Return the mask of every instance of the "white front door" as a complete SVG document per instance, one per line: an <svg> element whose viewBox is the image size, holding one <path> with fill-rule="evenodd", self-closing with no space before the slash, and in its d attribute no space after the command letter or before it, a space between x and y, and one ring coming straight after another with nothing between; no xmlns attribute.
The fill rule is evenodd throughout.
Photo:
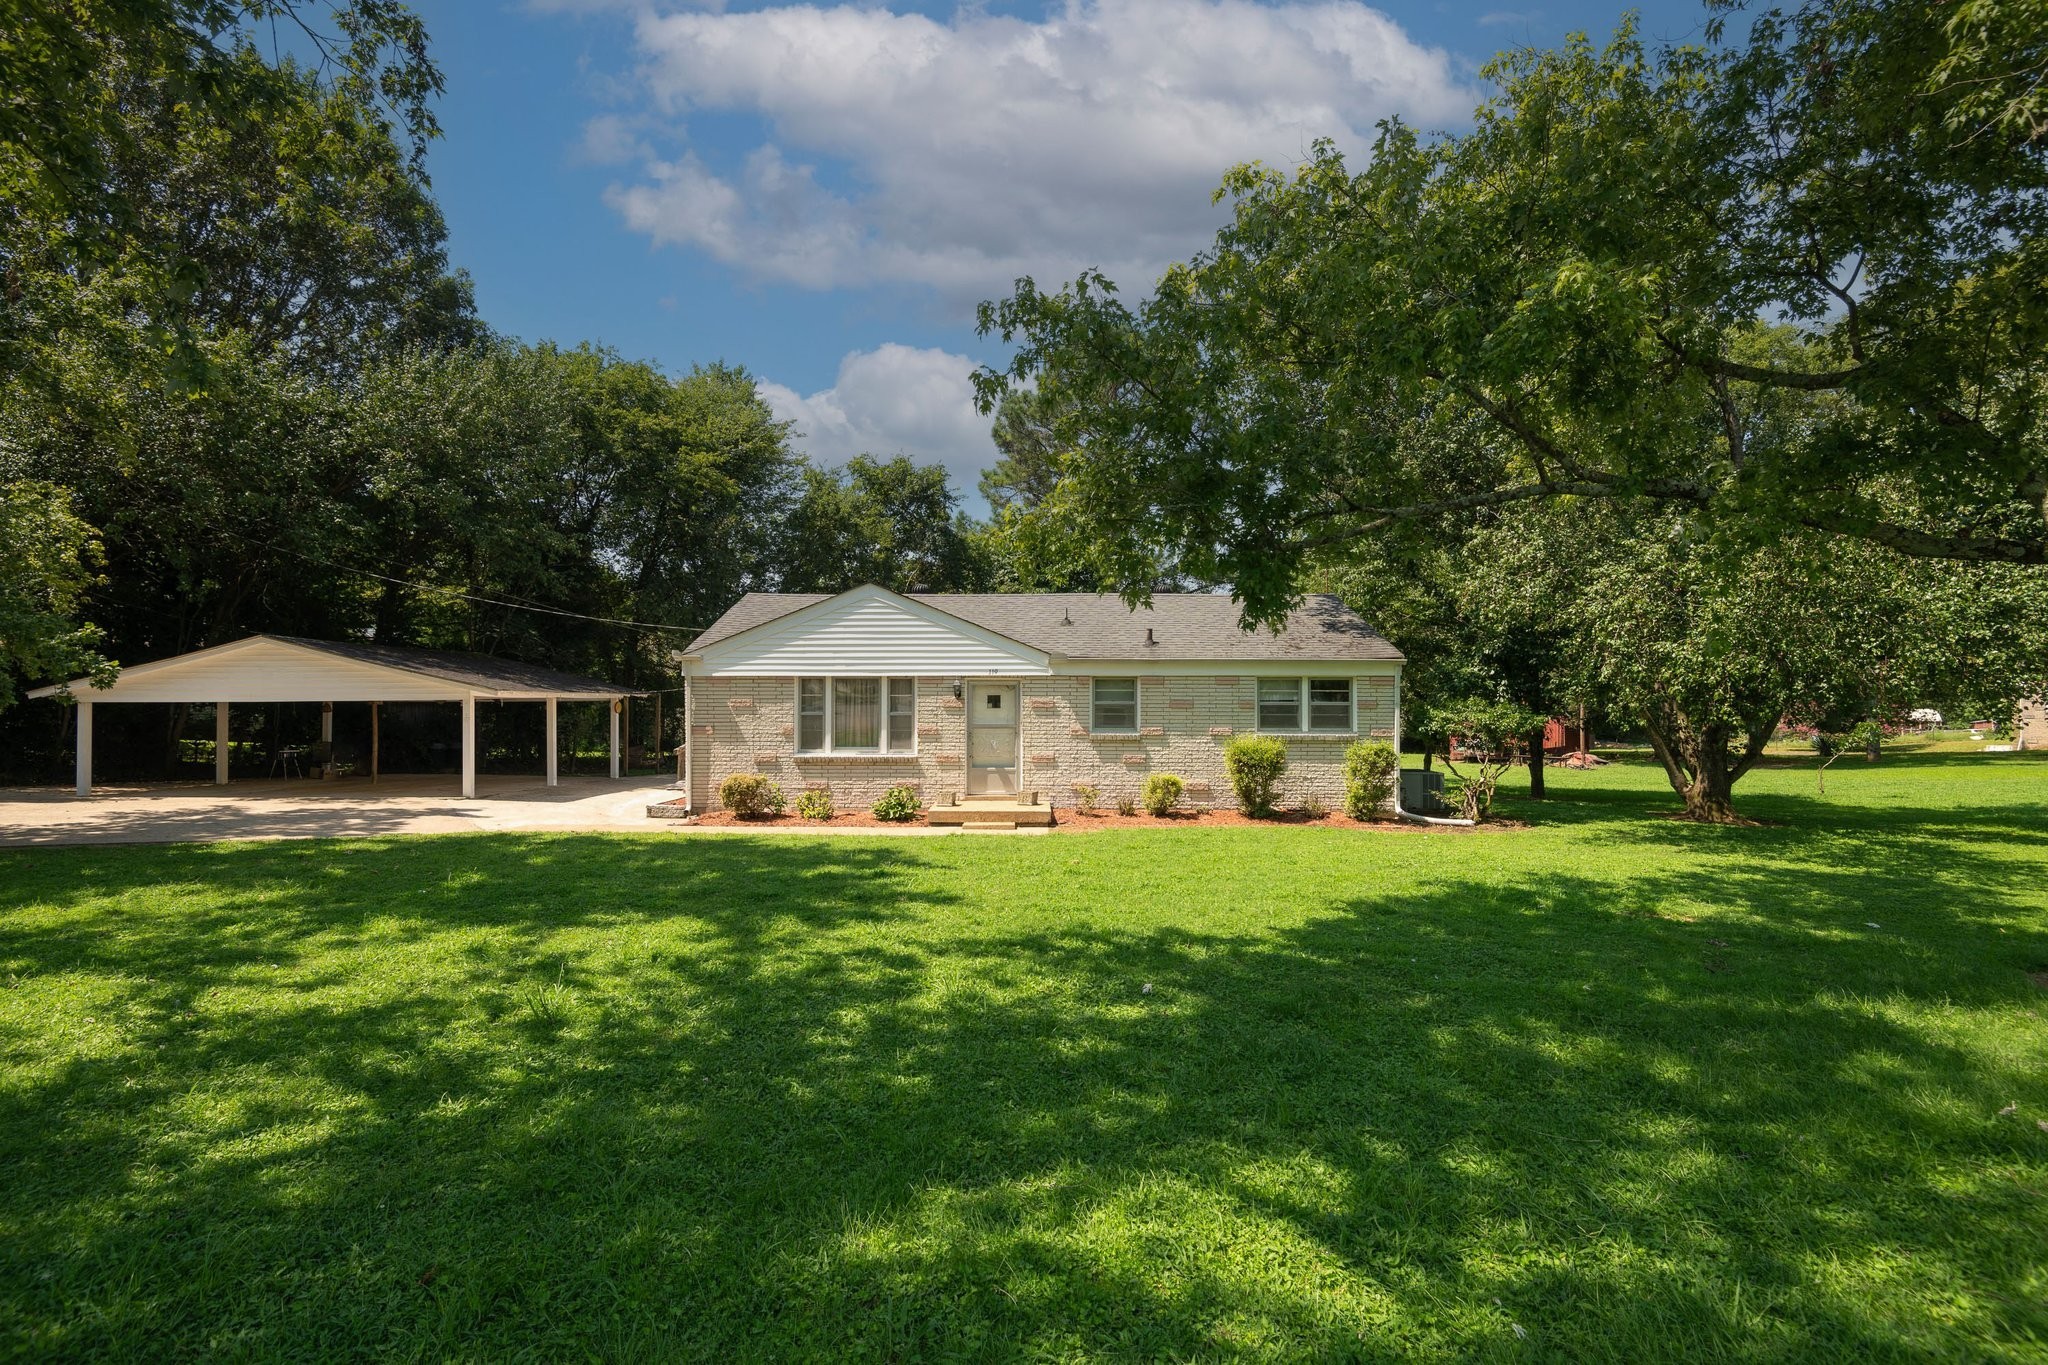
<svg viewBox="0 0 2048 1365"><path fill-rule="evenodd" d="M1018 684L973 683L968 686L968 794L1018 792Z"/></svg>

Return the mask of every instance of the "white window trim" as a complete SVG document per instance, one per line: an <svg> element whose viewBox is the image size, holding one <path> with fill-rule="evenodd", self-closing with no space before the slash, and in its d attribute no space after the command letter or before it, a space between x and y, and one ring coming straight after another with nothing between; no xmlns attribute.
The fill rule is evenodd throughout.
<svg viewBox="0 0 2048 1365"><path fill-rule="evenodd" d="M792 677L792 753L798 757L916 757L919 752L919 736L917 730L917 678L906 675L831 675L808 674ZM842 679L879 681L882 686L879 741L876 747L844 748L835 744L834 708L836 691L833 683ZM808 749L801 747L803 722L802 705L802 684L808 679L821 679L824 683L824 748ZM910 747L906 749L888 748L890 684L904 681L910 684L912 702Z"/></svg>
<svg viewBox="0 0 2048 1365"><path fill-rule="evenodd" d="M1143 726L1142 679L1128 675L1113 675L1105 677L1090 677L1089 682L1090 688L1088 730L1091 735L1134 736L1141 734ZM1128 729L1103 729L1096 724L1097 707L1095 687L1104 680L1113 681L1130 681L1132 686L1133 725Z"/></svg>
<svg viewBox="0 0 2048 1365"><path fill-rule="evenodd" d="M1358 682L1356 678L1345 676L1308 676L1276 677L1263 675L1254 680L1253 699L1255 728L1258 733L1282 735L1335 736L1357 735ZM1313 682L1344 682L1348 691L1347 725L1340 729L1317 729L1310 726L1309 686ZM1258 694L1260 684L1284 680L1294 682L1296 686L1297 726L1288 728L1269 728L1263 723L1261 699Z"/></svg>

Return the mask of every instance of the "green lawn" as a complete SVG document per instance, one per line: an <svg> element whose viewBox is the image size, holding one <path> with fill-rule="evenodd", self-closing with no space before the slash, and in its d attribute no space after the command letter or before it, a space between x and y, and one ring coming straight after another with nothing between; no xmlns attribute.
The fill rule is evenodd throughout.
<svg viewBox="0 0 2048 1365"><path fill-rule="evenodd" d="M1237 829L960 839L494 836L0 853L0 1353L14 1356L574 1358L1257 1358L1901 1360L2048 1359L2048 996L2027 975L2048 967L2048 762L1933 754L1835 765L1818 799L1810 763L1753 774L1738 791L1766 828L1702 829L1671 822L1661 776L1639 765L1550 774L1554 801L1505 805L1534 829L1480 835Z"/></svg>

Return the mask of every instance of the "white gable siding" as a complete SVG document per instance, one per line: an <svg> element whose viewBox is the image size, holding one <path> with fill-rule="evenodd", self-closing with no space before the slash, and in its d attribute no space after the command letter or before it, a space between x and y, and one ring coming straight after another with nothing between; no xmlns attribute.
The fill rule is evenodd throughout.
<svg viewBox="0 0 2048 1365"><path fill-rule="evenodd" d="M1046 655L880 591L856 591L817 605L705 649L700 673L710 676L885 675L966 675L1035 676L1050 673Z"/></svg>
<svg viewBox="0 0 2048 1365"><path fill-rule="evenodd" d="M73 688L80 699L113 702L208 702L457 700L470 692L458 684L345 659L273 641L259 640L242 647L207 652L157 668L123 674L112 689Z"/></svg>

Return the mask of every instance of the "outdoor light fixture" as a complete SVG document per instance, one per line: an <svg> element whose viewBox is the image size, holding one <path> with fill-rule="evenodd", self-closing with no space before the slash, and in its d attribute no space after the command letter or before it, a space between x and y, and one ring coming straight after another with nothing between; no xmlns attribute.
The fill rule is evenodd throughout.
<svg viewBox="0 0 2048 1365"><path fill-rule="evenodd" d="M960 700L963 696L963 680L958 678L949 679L952 695L955 700Z"/></svg>

